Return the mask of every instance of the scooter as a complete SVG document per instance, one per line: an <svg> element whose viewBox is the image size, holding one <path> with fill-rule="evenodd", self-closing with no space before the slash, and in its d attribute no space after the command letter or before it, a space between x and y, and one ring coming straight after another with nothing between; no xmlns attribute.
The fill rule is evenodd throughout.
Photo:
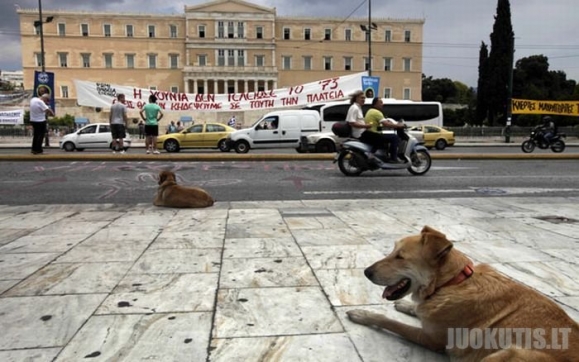
<svg viewBox="0 0 579 362"><path fill-rule="evenodd" d="M414 137L405 129L397 133L401 139L399 146L399 153L398 157L403 159L404 163L394 163L388 162L389 157L386 150L381 149L376 152L373 160L367 156L371 153L371 146L355 139L345 141L334 159L334 163L338 163L339 168L342 173L347 176L358 176L364 171L387 170L396 170L407 169L412 175L424 175L431 167L431 157L427 149ZM379 158L381 162L377 162L375 158Z"/></svg>

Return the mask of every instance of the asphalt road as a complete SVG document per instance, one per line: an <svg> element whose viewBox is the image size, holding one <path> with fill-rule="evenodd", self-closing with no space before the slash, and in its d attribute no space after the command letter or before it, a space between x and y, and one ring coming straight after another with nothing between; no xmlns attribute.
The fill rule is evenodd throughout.
<svg viewBox="0 0 579 362"><path fill-rule="evenodd" d="M405 170L368 172L359 177L346 177L341 174L336 165L329 161L296 161L170 162L162 161L42 162L0 162L0 205L52 204L92 204L115 203L123 204L148 203L152 201L157 187L156 178L159 172L166 169L176 171L180 184L200 186L206 189L219 201L299 200L309 199L419 198L493 196L579 196L579 162L575 160L434 160L432 169L425 176L413 176Z"/></svg>

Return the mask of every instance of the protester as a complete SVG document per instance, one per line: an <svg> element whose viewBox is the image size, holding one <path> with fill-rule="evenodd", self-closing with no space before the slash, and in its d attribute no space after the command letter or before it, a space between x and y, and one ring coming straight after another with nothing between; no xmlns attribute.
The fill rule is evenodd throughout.
<svg viewBox="0 0 579 362"><path fill-rule="evenodd" d="M38 97L33 97L30 102L30 122L33 128L33 138L31 148L31 154L42 154L43 150L42 146L43 140L47 131L47 116L54 116L54 112L47 105L50 101L50 94L46 91L42 91L46 88L39 88Z"/></svg>
<svg viewBox="0 0 579 362"><path fill-rule="evenodd" d="M126 130L128 118L127 115L127 109L125 105L125 94L117 94L117 101L111 107L109 116L109 120L111 128L112 141L113 153L120 151L121 155L125 153L124 146L124 139L126 136Z"/></svg>
<svg viewBox="0 0 579 362"><path fill-rule="evenodd" d="M149 103L142 108L140 112L140 116L145 122L145 139L146 153L149 154L152 152L154 154L158 154L160 153L157 149L156 143L158 134L158 122L163 118L163 114L160 106L156 104L157 98L155 95L150 95L149 99Z"/></svg>

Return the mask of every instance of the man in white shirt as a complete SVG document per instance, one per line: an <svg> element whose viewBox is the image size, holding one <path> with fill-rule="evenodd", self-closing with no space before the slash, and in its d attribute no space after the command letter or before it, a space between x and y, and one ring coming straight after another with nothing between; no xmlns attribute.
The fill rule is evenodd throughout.
<svg viewBox="0 0 579 362"><path fill-rule="evenodd" d="M116 153L116 151L120 151L121 155L125 153L124 148L124 139L126 136L126 127L128 119L127 114L127 109L125 105L125 94L117 94L117 101L111 107L109 116L109 120L111 127L113 153Z"/></svg>
<svg viewBox="0 0 579 362"><path fill-rule="evenodd" d="M30 102L30 122L33 128L33 137L31 151L32 154L42 154L43 152L42 144L47 128L47 116L54 116L54 112L48 107L47 103L50 102L50 93L43 93L37 97L33 97Z"/></svg>

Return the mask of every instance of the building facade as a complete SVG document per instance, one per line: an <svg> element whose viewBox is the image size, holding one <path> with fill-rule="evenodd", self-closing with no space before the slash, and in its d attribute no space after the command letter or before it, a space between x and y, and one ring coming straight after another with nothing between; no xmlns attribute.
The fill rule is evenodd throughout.
<svg viewBox="0 0 579 362"><path fill-rule="evenodd" d="M52 17L51 21L43 24L45 70L55 73L55 95L60 112L100 119L106 115L88 107L77 107L73 79L101 82L174 92L215 94L277 89L370 69L373 76L379 76L382 96L400 99L421 100L423 19L389 19L373 17L370 31L367 18L348 19L289 17L278 16L275 9L261 6L239 0L217 0L194 6L185 6L184 13L175 15L79 12L43 10L43 18ZM39 29L33 25L38 19L38 9L19 9L24 83L26 89L32 89L34 70L41 70L42 62ZM230 114L219 115L193 114L194 119L219 120L230 118ZM372 54L370 66L368 62L370 50Z"/></svg>

